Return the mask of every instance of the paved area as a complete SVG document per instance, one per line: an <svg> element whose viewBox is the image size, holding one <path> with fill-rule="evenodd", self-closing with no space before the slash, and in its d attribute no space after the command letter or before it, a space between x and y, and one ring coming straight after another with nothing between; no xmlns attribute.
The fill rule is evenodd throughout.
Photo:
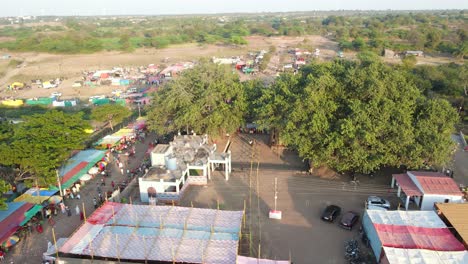
<svg viewBox="0 0 468 264"><path fill-rule="evenodd" d="M244 241L241 245L241 253L273 259L291 259L295 263L329 263L338 264L345 263L344 256L344 241L358 237L358 227L351 231L339 228L337 223L331 224L320 221L320 213L328 204L335 204L341 207L343 211L353 210L362 215L364 207L364 202L368 195L376 195L396 201L394 192L389 191L388 177L383 177L379 180L362 178L359 186L339 179L333 180L327 180L303 173L305 169L301 160L293 152L275 153L266 144L266 135L242 135L232 137L233 173L228 181L224 181L224 175L221 170L217 172L207 186L191 186L180 205L188 206L192 204L197 207L216 208L231 210L243 210L245 201L246 215L245 229L253 233L250 245ZM268 219L269 210L274 207L274 178L278 179L278 190L277 209L282 211L283 216L281 220ZM248 144L250 138L255 138L257 143L254 148ZM254 150L254 162L252 173L250 169L250 160L252 156ZM257 163L259 165L257 178Z"/></svg>
<svg viewBox="0 0 468 264"><path fill-rule="evenodd" d="M98 200L97 184L100 183L101 177L100 175L81 188L81 200L75 199L69 199L65 200L65 204L69 206L72 211L72 216L69 217L60 213L54 217L55 225L51 226L45 221L43 227L45 231L41 234L35 231L12 248L7 254L5 258L5 263L34 264L42 262L42 255L47 249L47 241L53 242L52 229L54 229L56 238L69 237L82 223L80 216L75 214L75 207L78 206L82 211L84 206L86 215L90 215L94 210L93 199L95 196ZM136 144L136 152L135 157L129 158L122 156L121 160L126 164L125 171L127 167L131 169L139 166L142 161L150 143L154 139L154 135L150 134L144 141ZM110 164L111 173L110 177L106 177L106 186L101 187L103 193L112 190L111 180L116 184L128 178L121 174L115 163Z"/></svg>
<svg viewBox="0 0 468 264"><path fill-rule="evenodd" d="M457 143L458 143L457 149L454 155L452 163L452 168L454 171L454 178L457 182L466 186L468 185L468 152L463 150L464 146L462 141L459 135L453 135L452 138Z"/></svg>

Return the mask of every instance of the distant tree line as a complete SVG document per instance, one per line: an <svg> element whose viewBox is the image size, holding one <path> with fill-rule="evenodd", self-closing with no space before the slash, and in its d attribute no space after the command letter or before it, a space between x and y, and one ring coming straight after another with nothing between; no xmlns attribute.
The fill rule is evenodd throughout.
<svg viewBox="0 0 468 264"><path fill-rule="evenodd" d="M120 18L103 20L98 18L76 19L70 18L63 22L63 26L44 26L32 27L24 26L16 28L7 26L0 29L0 36L13 37L17 40L0 43L0 48L22 51L38 51L56 53L88 53L103 50L120 50L129 51L141 47L165 48L169 45L192 42L203 44L221 43L239 45L247 44L245 37L250 35L273 36L298 36L310 34L323 35L338 41L342 49L347 50L383 52L386 47L396 51L413 50L448 53L461 58L468 54L466 23L463 11L439 13L408 13L390 14L337 16L333 15L323 18L305 14L298 16L293 14L252 16L213 16L167 17L161 18L149 17L136 21Z"/></svg>

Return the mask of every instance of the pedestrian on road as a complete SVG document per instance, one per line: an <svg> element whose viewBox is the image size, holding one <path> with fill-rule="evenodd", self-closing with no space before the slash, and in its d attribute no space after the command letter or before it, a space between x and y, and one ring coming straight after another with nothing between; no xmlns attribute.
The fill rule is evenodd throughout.
<svg viewBox="0 0 468 264"><path fill-rule="evenodd" d="M93 203L95 210L97 207L97 201L95 197L93 199Z"/></svg>
<svg viewBox="0 0 468 264"><path fill-rule="evenodd" d="M76 192L79 193L80 193L80 189L81 185L78 183L75 184Z"/></svg>
<svg viewBox="0 0 468 264"><path fill-rule="evenodd" d="M75 186L74 185L72 188L72 192L75 196L77 192L77 190Z"/></svg>
<svg viewBox="0 0 468 264"><path fill-rule="evenodd" d="M66 209L67 214L70 218L71 214L71 210L68 206L65 207Z"/></svg>
<svg viewBox="0 0 468 264"><path fill-rule="evenodd" d="M105 186L106 184L105 183L105 179L103 178L101 178L101 186Z"/></svg>
<svg viewBox="0 0 468 264"><path fill-rule="evenodd" d="M81 212L79 207L80 206L76 205L75 210L76 215L80 215L80 211Z"/></svg>
<svg viewBox="0 0 468 264"><path fill-rule="evenodd" d="M84 216L83 212L80 212L80 220L83 221L84 220Z"/></svg>
<svg viewBox="0 0 468 264"><path fill-rule="evenodd" d="M101 193L101 189L98 182L97 184L96 182L97 186L97 192L100 193Z"/></svg>
<svg viewBox="0 0 468 264"><path fill-rule="evenodd" d="M76 197L78 198L76 199L80 199L81 197L79 193L78 193Z"/></svg>
<svg viewBox="0 0 468 264"><path fill-rule="evenodd" d="M113 189L115 188L115 184L114 181L111 181L112 190Z"/></svg>

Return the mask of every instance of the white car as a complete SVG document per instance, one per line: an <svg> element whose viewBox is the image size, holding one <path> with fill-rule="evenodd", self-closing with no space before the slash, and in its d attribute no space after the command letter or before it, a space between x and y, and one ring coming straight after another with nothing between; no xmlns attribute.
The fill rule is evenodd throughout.
<svg viewBox="0 0 468 264"><path fill-rule="evenodd" d="M89 98L89 102L91 102L95 99L103 99L106 97L103 95L98 95L96 96L92 96Z"/></svg>
<svg viewBox="0 0 468 264"><path fill-rule="evenodd" d="M63 95L59 92L53 92L51 95L51 97L57 97L57 98L62 96Z"/></svg>
<svg viewBox="0 0 468 264"><path fill-rule="evenodd" d="M118 89L119 90L113 90L112 93L114 95L118 94L122 94L122 90Z"/></svg>
<svg viewBox="0 0 468 264"><path fill-rule="evenodd" d="M366 203L368 207L371 206L381 207L386 209L390 209L391 205L389 201L380 197L374 196L369 196L366 202Z"/></svg>

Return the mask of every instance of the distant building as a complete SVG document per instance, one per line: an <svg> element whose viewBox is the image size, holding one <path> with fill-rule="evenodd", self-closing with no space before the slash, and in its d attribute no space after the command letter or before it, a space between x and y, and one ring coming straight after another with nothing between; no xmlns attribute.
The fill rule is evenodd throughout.
<svg viewBox="0 0 468 264"><path fill-rule="evenodd" d="M424 55L423 51L405 51L404 54L406 56L415 56L420 57L424 56Z"/></svg>

